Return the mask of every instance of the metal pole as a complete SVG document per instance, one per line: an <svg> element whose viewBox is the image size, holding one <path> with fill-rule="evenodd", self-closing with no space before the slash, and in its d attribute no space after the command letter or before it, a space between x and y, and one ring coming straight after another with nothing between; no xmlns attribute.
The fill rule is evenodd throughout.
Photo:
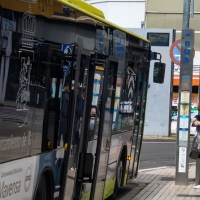
<svg viewBox="0 0 200 200"><path fill-rule="evenodd" d="M183 11L183 16L182 25L182 29L189 28L189 24L190 12L190 0L184 0Z"/></svg>
<svg viewBox="0 0 200 200"><path fill-rule="evenodd" d="M194 30L189 28L190 6L190 0L184 0L183 11L182 31L181 54L180 70L180 74L179 95L178 112L177 135L176 158L176 168L175 185L179 185L188 186L188 176L189 160L188 153L189 155L190 137L190 131L191 109L191 105L192 83L193 61L194 43Z"/></svg>
<svg viewBox="0 0 200 200"><path fill-rule="evenodd" d="M192 188L200 188L200 169L199 171L200 167L200 158L197 158L196 163L196 167L195 180L195 184L193 185L196 185ZM199 82L198 91L198 102L200 102L200 82ZM200 81L200 64L199 66L199 81ZM198 115L200 115L200 111L198 109Z"/></svg>
<svg viewBox="0 0 200 200"><path fill-rule="evenodd" d="M200 158L197 158L196 163L196 170L195 179L195 183L194 186L195 184L194 188L200 188L200 169L199 171L200 167Z"/></svg>
<svg viewBox="0 0 200 200"><path fill-rule="evenodd" d="M190 4L191 6L190 17L193 18L194 18L194 0L191 0Z"/></svg>

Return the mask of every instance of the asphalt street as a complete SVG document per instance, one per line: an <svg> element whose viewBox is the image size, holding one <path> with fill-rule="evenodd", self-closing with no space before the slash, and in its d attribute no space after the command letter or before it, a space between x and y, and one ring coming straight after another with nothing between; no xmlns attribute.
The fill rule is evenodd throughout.
<svg viewBox="0 0 200 200"><path fill-rule="evenodd" d="M176 142L144 142L142 145L142 149L141 153L139 170L144 170L144 169L161 167L166 166L175 166L176 164L176 159L175 161L176 153ZM189 163L194 162L194 160L193 159L189 159Z"/></svg>

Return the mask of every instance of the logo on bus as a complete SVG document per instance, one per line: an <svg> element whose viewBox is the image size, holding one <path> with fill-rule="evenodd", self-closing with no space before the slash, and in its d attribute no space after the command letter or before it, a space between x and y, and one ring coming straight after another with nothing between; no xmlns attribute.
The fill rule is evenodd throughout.
<svg viewBox="0 0 200 200"><path fill-rule="evenodd" d="M27 49L33 48L36 41L34 37L35 37L36 31L36 18L31 11L28 11L24 13L22 19L22 47L29 48Z"/></svg>
<svg viewBox="0 0 200 200"><path fill-rule="evenodd" d="M127 71L128 75L129 82L128 83L128 97L129 101L131 101L134 95L135 86L136 76L135 72L129 67Z"/></svg>
<svg viewBox="0 0 200 200"><path fill-rule="evenodd" d="M26 193L28 190L29 190L31 182L31 168L30 166L27 170L25 178L24 187Z"/></svg>

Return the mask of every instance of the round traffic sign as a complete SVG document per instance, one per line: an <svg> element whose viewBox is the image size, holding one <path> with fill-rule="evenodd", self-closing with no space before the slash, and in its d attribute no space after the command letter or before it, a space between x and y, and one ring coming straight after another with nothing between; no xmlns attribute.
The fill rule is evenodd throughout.
<svg viewBox="0 0 200 200"><path fill-rule="evenodd" d="M170 57L173 62L178 65L180 65L181 53L181 39L178 39L180 40L175 40L177 41L173 42L170 48Z"/></svg>
<svg viewBox="0 0 200 200"><path fill-rule="evenodd" d="M180 40L175 40L177 41L173 42L170 48L170 57L172 61L176 64L180 66L181 54L181 39L178 39ZM195 51L194 49L193 58L195 55Z"/></svg>

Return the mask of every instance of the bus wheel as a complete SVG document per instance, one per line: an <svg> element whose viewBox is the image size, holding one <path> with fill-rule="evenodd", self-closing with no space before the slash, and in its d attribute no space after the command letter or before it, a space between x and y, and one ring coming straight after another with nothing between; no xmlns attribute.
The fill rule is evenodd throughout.
<svg viewBox="0 0 200 200"><path fill-rule="evenodd" d="M121 186L123 171L123 162L120 160L118 164L117 171L116 180L117 184L117 188L119 188Z"/></svg>
<svg viewBox="0 0 200 200"><path fill-rule="evenodd" d="M43 175L40 180L39 184L36 191L35 200L48 200L47 188L47 184L45 178L45 176Z"/></svg>
<svg viewBox="0 0 200 200"><path fill-rule="evenodd" d="M117 193L118 189L121 185L123 172L123 164L122 160L119 160L117 167L116 174L116 178L115 185L113 193L108 199L109 200L115 200L117 197Z"/></svg>

